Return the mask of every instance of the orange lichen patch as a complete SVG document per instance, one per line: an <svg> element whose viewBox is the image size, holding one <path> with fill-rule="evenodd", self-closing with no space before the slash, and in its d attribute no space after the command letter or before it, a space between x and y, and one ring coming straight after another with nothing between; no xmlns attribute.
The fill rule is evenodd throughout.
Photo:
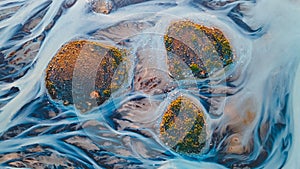
<svg viewBox="0 0 300 169"><path fill-rule="evenodd" d="M206 78L216 72L221 70L228 65L232 63L234 59L233 57L232 50L230 44L228 40L219 29L215 28L211 28L188 21L181 21L173 23L169 27L167 33L164 37L165 47L168 52L168 65L177 63L171 63L172 57L178 57L184 61L192 71L193 75L198 78ZM170 70L172 74L179 74L172 68L176 68L178 66L172 66L171 70Z"/></svg>
<svg viewBox="0 0 300 169"><path fill-rule="evenodd" d="M190 100L186 97L180 96L175 100L171 102L163 116L162 121L160 125L160 137L163 142L177 152L182 153L200 153L205 145L206 136L206 132L205 119L203 110Z"/></svg>
<svg viewBox="0 0 300 169"><path fill-rule="evenodd" d="M97 98L101 97L100 96L99 92L97 91L93 91L90 93L90 97L94 99Z"/></svg>
<svg viewBox="0 0 300 169"><path fill-rule="evenodd" d="M126 52L125 50L116 48L99 43L85 40L79 40L70 42L62 46L62 47L49 63L46 72L46 87L51 97L62 101L66 105L75 104L76 108L84 112L90 110L91 108L99 105L106 101L110 96L111 84L114 74L121 62L125 60ZM96 105L92 103L97 103Z"/></svg>

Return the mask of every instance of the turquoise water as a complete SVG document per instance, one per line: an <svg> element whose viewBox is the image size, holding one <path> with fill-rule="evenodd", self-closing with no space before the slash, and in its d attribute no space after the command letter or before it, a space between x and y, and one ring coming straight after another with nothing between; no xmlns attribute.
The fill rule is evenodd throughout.
<svg viewBox="0 0 300 169"><path fill-rule="evenodd" d="M246 1L198 1L194 0L184 1L107 1L100 11L93 8L95 1L87 0L43 0L39 1L1 0L0 6L0 168L158 168L283 168L298 168L297 155L299 136L294 130L298 127L299 111L296 101L299 97L298 85L300 80L295 80L299 59L299 45L300 35L298 18L300 17L300 2L291 0L283 2L276 0ZM119 83L119 89L113 93L106 102L85 113L81 112L71 105L66 106L63 102L50 97L45 86L46 67L64 43L79 39L87 39L108 45L124 48L130 51L129 61L122 63L128 66L125 80ZM188 20L201 25L218 28L229 39L236 61L230 66L222 69L221 73L206 79L198 79L192 76L190 68L181 60L184 79L174 79L170 74L168 65L176 61L167 62L163 38L170 24L181 20ZM159 138L159 127L163 115L169 104L179 96L185 96L204 111L207 124L206 129L206 145L200 154L183 154L175 151ZM79 61L73 72L73 84L79 84L86 90L87 86L93 86L94 81L81 81L76 72L81 66ZM77 96L73 85L73 97Z"/></svg>

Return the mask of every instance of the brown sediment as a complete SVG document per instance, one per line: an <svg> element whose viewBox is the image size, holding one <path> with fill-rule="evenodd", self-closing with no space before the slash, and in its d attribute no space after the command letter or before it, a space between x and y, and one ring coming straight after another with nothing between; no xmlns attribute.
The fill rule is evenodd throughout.
<svg viewBox="0 0 300 169"><path fill-rule="evenodd" d="M90 110L90 109L103 103L110 97L111 92L119 88L118 83L113 78L115 73L117 72L115 77L121 80L125 75L119 72L117 69L125 58L126 52L125 50L116 48L99 43L85 40L76 40L63 45L56 55L52 59L48 65L46 72L46 87L52 99L60 100L66 105L75 104L76 108L83 112ZM75 89L77 91L71 91Z"/></svg>
<svg viewBox="0 0 300 169"><path fill-rule="evenodd" d="M229 139L228 143L227 144L227 153L234 154L242 154L247 152L248 150L249 152L249 147L248 147L244 145L243 144L241 140L242 140L243 136L242 134L233 134Z"/></svg>
<svg viewBox="0 0 300 169"><path fill-rule="evenodd" d="M108 38L113 41L120 44L121 43L126 43L125 41L129 38L141 33L143 31L146 29L153 27L153 23L144 21L133 21L127 20L129 21L123 21L110 26L104 29L100 29L91 34L95 39L99 39L104 38L102 37Z"/></svg>
<svg viewBox="0 0 300 169"><path fill-rule="evenodd" d="M112 12L113 11L117 10L119 8L124 7L130 5L131 5L148 1L149 0L92 0L91 3L92 10L97 13L108 14Z"/></svg>
<svg viewBox="0 0 300 169"><path fill-rule="evenodd" d="M168 53L168 65L172 64L170 71L175 77L180 73L175 67L180 67L179 63L175 63L169 58L179 57L179 59L183 60L192 71L193 75L198 78L206 78L216 72L221 70L225 67L233 62L234 58L230 44L228 40L220 30L216 28L210 28L202 25L196 24L190 21L178 21L170 25L166 34L164 38L165 47Z"/></svg>
<svg viewBox="0 0 300 169"><path fill-rule="evenodd" d="M181 153L201 153L204 146L205 146L206 136L206 124L203 110L190 100L186 97L180 96L175 100L171 102L163 116L162 121L160 125L160 138L166 145L171 147L175 151Z"/></svg>
<svg viewBox="0 0 300 169"><path fill-rule="evenodd" d="M115 6L114 7L114 2L111 0L95 0L91 1L92 10L97 13L108 14L113 10Z"/></svg>
<svg viewBox="0 0 300 169"><path fill-rule="evenodd" d="M257 108L257 104L254 97L244 96L239 98L239 102L237 105L237 100L232 101L227 103L226 107L224 111L224 117L227 117L223 119L224 126L224 131L222 131L222 135L227 135L228 137L225 142L226 146L225 152L231 154L241 154L250 153L253 148L253 139L252 132L247 131L252 129L254 123L257 116L258 109Z"/></svg>
<svg viewBox="0 0 300 169"><path fill-rule="evenodd" d="M5 50L0 52L0 79L9 82L11 82L25 75L26 71L30 66L33 62L36 57L43 40L45 36L43 34L33 39L26 42L16 49L11 49Z"/></svg>
<svg viewBox="0 0 300 169"><path fill-rule="evenodd" d="M45 38L45 31L50 30L49 24L42 34L35 35L34 31L41 22L48 11L51 2L47 2L39 11L29 15L27 20L22 21L23 23L19 25L17 30L9 40L13 43L8 46L1 46L0 53L0 79L6 82L12 82L24 76L34 62L36 58L42 44ZM11 4L12 7L0 11L0 21L8 18L16 14L23 5ZM1 55L4 55L5 57L1 59Z"/></svg>
<svg viewBox="0 0 300 169"><path fill-rule="evenodd" d="M18 5L20 6L14 6L9 8L3 9L0 10L0 21L7 19L14 15L22 6L23 5Z"/></svg>

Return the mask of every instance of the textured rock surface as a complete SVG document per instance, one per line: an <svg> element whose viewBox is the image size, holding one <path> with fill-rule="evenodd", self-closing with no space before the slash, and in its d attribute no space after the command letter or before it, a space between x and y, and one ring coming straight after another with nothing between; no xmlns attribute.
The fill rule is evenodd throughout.
<svg viewBox="0 0 300 169"><path fill-rule="evenodd" d="M223 70L223 68L232 63L234 59L231 48L229 42L226 38L221 31L216 28L211 28L204 26L188 21L178 21L180 22L175 22L169 26L168 31L164 37L165 45L166 49L168 52L168 58L170 71L175 78L180 79L185 78L181 73L182 66L180 64L179 59L183 60L191 70L194 76L198 78L206 78L219 71Z"/></svg>
<svg viewBox="0 0 300 169"><path fill-rule="evenodd" d="M175 100L171 102L163 116L162 121L160 127L160 136L163 142L174 150L181 153L200 153L205 145L206 137L206 126L205 118L203 110L194 103L189 99L185 97L181 96Z"/></svg>
<svg viewBox="0 0 300 169"><path fill-rule="evenodd" d="M98 43L84 40L70 42L64 45L53 58L47 67L46 86L51 97L62 101L66 105L75 103L76 108L83 112L90 110L90 109L103 103L110 97L111 91L119 88L118 84L112 82L114 74L120 64L123 60L125 55L125 51ZM125 76L122 71L118 71L116 77L121 78Z"/></svg>

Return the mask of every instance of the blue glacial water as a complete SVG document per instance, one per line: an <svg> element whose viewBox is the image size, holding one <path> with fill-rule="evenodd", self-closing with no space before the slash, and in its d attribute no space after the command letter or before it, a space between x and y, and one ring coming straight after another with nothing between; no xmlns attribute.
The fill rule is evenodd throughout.
<svg viewBox="0 0 300 169"><path fill-rule="evenodd" d="M299 168L299 132L295 132L297 128L300 114L297 102L300 96L298 88L300 71L296 74L300 57L300 21L300 1L296 0L176 0L155 0L151 1L133 0L93 0L0 0L0 168L159 168L163 169L176 168L199 168L210 169L233 168L237 169L262 168L270 169L279 168ZM46 71L48 64L62 46L71 40L86 39L113 46L122 46L131 51L131 55L125 63L128 69L121 69L127 76L119 85L118 90L112 93L109 99L85 113L80 112L72 105L51 98L45 86ZM163 40L170 23L182 20L188 20L198 24L216 28L222 31L232 46L235 62L218 75L202 80L192 76L188 67L182 66L186 78L174 80L169 75L168 65L175 61L166 61L166 53ZM159 129L166 107L179 96L185 96L204 111L206 123L205 132L205 145L201 153L179 153L161 140ZM83 81L76 77L76 72L81 66L79 61L73 73L73 83L88 88L94 81ZM113 82L118 81L117 75ZM74 98L77 91L73 91Z"/></svg>

